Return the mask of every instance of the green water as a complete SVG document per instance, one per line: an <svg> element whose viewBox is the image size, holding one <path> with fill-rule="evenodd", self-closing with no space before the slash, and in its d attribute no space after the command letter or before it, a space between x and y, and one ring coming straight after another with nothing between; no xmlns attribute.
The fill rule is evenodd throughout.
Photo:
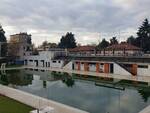
<svg viewBox="0 0 150 113"><path fill-rule="evenodd" d="M27 92L46 98L74 107L78 108L79 109L87 111L91 113L137 113L147 106L150 105L150 86L146 83L138 83L130 81L109 79L103 78L94 77L77 75L73 74L63 73L53 72L45 71L47 72L42 71L22 70L18 70L16 71L9 71L0 75L0 83Z"/></svg>

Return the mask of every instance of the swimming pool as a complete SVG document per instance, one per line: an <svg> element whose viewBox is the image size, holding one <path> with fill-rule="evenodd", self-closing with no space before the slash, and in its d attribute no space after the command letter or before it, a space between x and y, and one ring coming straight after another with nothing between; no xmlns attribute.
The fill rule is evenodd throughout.
<svg viewBox="0 0 150 113"><path fill-rule="evenodd" d="M5 73L7 74L1 74L0 79L0 83L17 89L37 95L52 100L83 110L87 111L91 113L136 113L138 112L150 104L150 86L146 83L140 83L129 81L113 79L104 78L79 75L73 74L54 72L38 70L18 70L14 71L9 71Z"/></svg>

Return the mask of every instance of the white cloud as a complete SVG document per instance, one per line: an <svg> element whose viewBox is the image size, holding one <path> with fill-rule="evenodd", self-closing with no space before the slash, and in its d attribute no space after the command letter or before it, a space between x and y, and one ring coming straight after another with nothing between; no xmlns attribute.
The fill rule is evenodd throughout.
<svg viewBox="0 0 150 113"><path fill-rule="evenodd" d="M7 37L12 34L22 32L28 32L32 34L33 39L34 43L39 44L44 40L47 39L52 42L58 42L62 35L69 31L74 33L78 42L83 44L96 43L103 38L107 38L108 39L114 36L119 34L119 31L121 31L119 36L123 38L119 40L123 40L130 35L132 35L133 30L135 32L138 26L140 25L144 18L149 18L150 12L149 8L150 0L77 0L73 1L67 0L63 0L59 1L55 0L32 0L28 1L24 0L0 0L0 22L3 26L6 33ZM35 39L40 39L40 41ZM98 35L101 34L101 37Z"/></svg>

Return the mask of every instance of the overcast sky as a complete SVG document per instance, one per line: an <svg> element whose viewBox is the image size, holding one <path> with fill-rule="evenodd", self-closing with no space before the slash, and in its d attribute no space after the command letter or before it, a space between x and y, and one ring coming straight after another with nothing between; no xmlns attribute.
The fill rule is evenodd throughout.
<svg viewBox="0 0 150 113"><path fill-rule="evenodd" d="M150 0L0 0L0 21L6 33L7 38L9 39L9 35L21 32L27 32L31 34L33 43L37 45L41 44L45 40L52 42L59 42L61 36L68 32L73 32L78 43L85 44L98 43L103 37L108 39L116 35L120 41L126 38L131 35L135 35L138 28L141 23L145 18L149 19L150 15Z"/></svg>

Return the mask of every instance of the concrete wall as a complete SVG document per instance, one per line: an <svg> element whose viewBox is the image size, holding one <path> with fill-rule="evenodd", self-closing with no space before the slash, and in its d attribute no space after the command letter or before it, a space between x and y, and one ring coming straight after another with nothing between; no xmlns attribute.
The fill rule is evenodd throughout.
<svg viewBox="0 0 150 113"><path fill-rule="evenodd" d="M49 68L48 63L50 63L50 68L62 68L64 63L64 61L62 60L44 60L44 67L46 67L46 61L47 63L47 68L48 66ZM43 67L43 63L40 61L39 60L40 65L38 66Z"/></svg>
<svg viewBox="0 0 150 113"><path fill-rule="evenodd" d="M83 71L84 71L84 63L81 63L80 66L80 70Z"/></svg>
<svg viewBox="0 0 150 113"><path fill-rule="evenodd" d="M114 63L113 62L114 66L114 74L125 75L131 75L131 73L130 73L120 66L118 64Z"/></svg>
<svg viewBox="0 0 150 113"><path fill-rule="evenodd" d="M150 65L148 65L148 68L139 68L138 66L137 71L137 75L146 76L150 76Z"/></svg>
<svg viewBox="0 0 150 113"><path fill-rule="evenodd" d="M89 71L93 71L96 72L96 64L89 64Z"/></svg>
<svg viewBox="0 0 150 113"><path fill-rule="evenodd" d="M72 70L73 61L71 61L63 67L63 69L67 69ZM77 66L76 65L76 67L77 67Z"/></svg>
<svg viewBox="0 0 150 113"><path fill-rule="evenodd" d="M74 63L74 69L77 70L78 68L78 64Z"/></svg>
<svg viewBox="0 0 150 113"><path fill-rule="evenodd" d="M54 56L54 52L46 51L48 52L44 51L42 53L41 51L39 55L29 56L24 57L24 60L27 60L27 65L30 66L36 66L35 60L38 60L38 65L39 67L43 67L43 62L40 61L43 60L44 60L44 67L46 67L46 62L48 62L47 65L47 67L49 67L48 64L49 63L50 63L50 67L53 68L62 68L64 63L64 61L62 60L52 60L53 56ZM33 62L29 61L32 60L33 60Z"/></svg>
<svg viewBox="0 0 150 113"><path fill-rule="evenodd" d="M44 98L33 95L22 91L20 91L16 89L11 88L6 86L0 85L0 94L4 95L20 102L35 108L41 108L45 106L49 106L54 108L54 113L88 113L86 112L72 107L59 103L58 103L54 101L48 100Z"/></svg>

